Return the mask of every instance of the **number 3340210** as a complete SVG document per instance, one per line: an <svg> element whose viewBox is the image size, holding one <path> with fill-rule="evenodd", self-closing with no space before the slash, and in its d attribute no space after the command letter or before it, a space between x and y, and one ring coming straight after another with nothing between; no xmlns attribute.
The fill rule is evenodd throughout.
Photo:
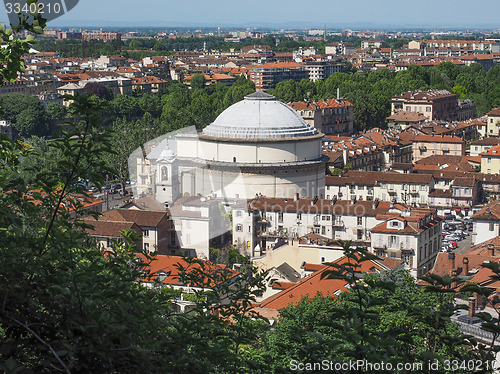
<svg viewBox="0 0 500 374"><path fill-rule="evenodd" d="M60 3L48 4L37 3L33 3L29 5L25 3L26 4L16 3L5 3L7 14L16 13L18 14L23 13L29 14L30 13L37 13L42 14L46 13L51 14L58 14L63 11Z"/></svg>

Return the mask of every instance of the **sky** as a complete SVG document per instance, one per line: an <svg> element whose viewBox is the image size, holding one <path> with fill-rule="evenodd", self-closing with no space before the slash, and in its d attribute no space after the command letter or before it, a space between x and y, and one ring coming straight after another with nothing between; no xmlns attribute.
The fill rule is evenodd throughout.
<svg viewBox="0 0 500 374"><path fill-rule="evenodd" d="M261 26L278 27L299 27L316 28L326 24L328 28L341 28L351 26L361 27L394 26L409 28L419 26L441 28L481 28L496 29L500 28L500 0L430 0L408 1L382 0L317 0L313 1L301 0L254 0L250 1L226 0L189 0L185 1L159 0L79 0L78 5L63 16L49 23L48 27L75 26L120 26L143 27L215 26L228 27L238 26L243 27ZM7 20L4 12L2 20Z"/></svg>

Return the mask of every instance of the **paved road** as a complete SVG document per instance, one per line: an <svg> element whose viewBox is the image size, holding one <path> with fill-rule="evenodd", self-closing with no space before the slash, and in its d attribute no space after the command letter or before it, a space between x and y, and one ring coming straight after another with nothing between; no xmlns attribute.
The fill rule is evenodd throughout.
<svg viewBox="0 0 500 374"><path fill-rule="evenodd" d="M471 247L472 236L472 232L469 232L470 235L465 238L461 241L458 241L457 243L457 247L455 250L455 252L460 254L463 253Z"/></svg>
<svg viewBox="0 0 500 374"><path fill-rule="evenodd" d="M123 197L118 194L111 194L99 193L94 195L96 197L105 201L103 205L103 211L105 211L120 207L122 205L123 205L125 200L128 200L130 195Z"/></svg>

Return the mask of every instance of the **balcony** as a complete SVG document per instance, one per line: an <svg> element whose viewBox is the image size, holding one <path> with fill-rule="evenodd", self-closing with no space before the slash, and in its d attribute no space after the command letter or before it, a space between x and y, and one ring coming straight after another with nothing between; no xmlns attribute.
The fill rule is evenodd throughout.
<svg viewBox="0 0 500 374"><path fill-rule="evenodd" d="M345 227L344 222L343 220L337 220L332 222L332 227L337 228L343 228Z"/></svg>
<svg viewBox="0 0 500 374"><path fill-rule="evenodd" d="M313 225L316 226L320 226L320 220L318 218L314 218L313 221Z"/></svg>
<svg viewBox="0 0 500 374"><path fill-rule="evenodd" d="M287 230L279 231L278 230L270 231L269 231L262 230L257 232L257 236L259 237L266 238L288 238L288 234Z"/></svg>

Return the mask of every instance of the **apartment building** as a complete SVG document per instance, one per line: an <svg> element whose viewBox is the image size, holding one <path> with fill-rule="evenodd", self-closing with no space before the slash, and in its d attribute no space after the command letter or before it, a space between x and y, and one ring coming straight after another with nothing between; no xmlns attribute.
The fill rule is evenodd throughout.
<svg viewBox="0 0 500 374"><path fill-rule="evenodd" d="M473 221L473 227L472 244L474 245L500 236L500 200L495 200L486 205L471 217Z"/></svg>
<svg viewBox="0 0 500 374"><path fill-rule="evenodd" d="M348 100L341 98L336 99L327 99L310 101L292 102L287 104L292 108L298 112L304 119L308 123L324 134L329 135L350 135L354 132L353 117L353 112L354 106Z"/></svg>
<svg viewBox="0 0 500 374"><path fill-rule="evenodd" d="M457 119L458 104L456 95L445 90L430 90L428 91L419 91L413 92L409 91L392 97L391 104L391 114L394 114L400 111L413 112L417 112L422 114L429 120L442 120L451 121Z"/></svg>
<svg viewBox="0 0 500 374"><path fill-rule="evenodd" d="M281 81L290 80L299 81L303 79L308 79L308 72L305 67L306 66L293 62L271 62L265 64L254 66L250 73L250 78L254 83L257 91L261 91L273 88Z"/></svg>
<svg viewBox="0 0 500 374"><path fill-rule="evenodd" d="M270 198L259 196L252 200L233 206L233 243L248 256L259 257L283 244L287 241L292 241L311 233L320 235L328 240L351 240L356 245L368 246L370 239L370 229L380 222L376 217L390 209L391 203L385 202L361 200L319 199L309 199L299 198L296 194L295 198Z"/></svg>
<svg viewBox="0 0 500 374"><path fill-rule="evenodd" d="M402 259L405 267L410 270L411 274L415 277L421 276L428 272L433 266L436 257L439 252L441 245L441 220L434 209L408 208L407 210L391 209L384 215L377 216L384 221L371 229L371 243L373 251L380 257L388 257Z"/></svg>
<svg viewBox="0 0 500 374"><path fill-rule="evenodd" d="M427 120L427 117L421 113L417 112L405 111L401 110L393 114L386 119L388 123L388 128L400 131L404 130L410 126L420 125Z"/></svg>
<svg viewBox="0 0 500 374"><path fill-rule="evenodd" d="M500 174L500 145L496 145L488 149L480 154L481 160L481 173L490 174Z"/></svg>
<svg viewBox="0 0 500 374"><path fill-rule="evenodd" d="M171 254L178 252L184 253L185 255L204 259L209 259L210 255L210 247L219 246L225 243L229 237L230 228L229 218L221 204L223 203L220 199L204 198L196 196L185 196L175 202L169 209L175 230L169 233L169 245L172 249Z"/></svg>
<svg viewBox="0 0 500 374"><path fill-rule="evenodd" d="M460 48L471 49L472 51L489 52L487 53L496 52L494 53L500 52L500 44L494 41L486 41L464 40L416 40L408 42L408 48L411 49L438 48Z"/></svg>
<svg viewBox="0 0 500 374"><path fill-rule="evenodd" d="M474 157L476 156L480 156L480 154L495 146L500 145L500 138L494 137L488 137L486 138L477 140L470 143L469 151L469 155Z"/></svg>
<svg viewBox="0 0 500 374"><path fill-rule="evenodd" d="M313 82L320 80L326 80L327 78L335 73L343 71L343 65L339 61L333 60L322 60L320 61L308 61L304 63L305 68L308 74L308 79Z"/></svg>
<svg viewBox="0 0 500 374"><path fill-rule="evenodd" d="M141 228L136 223L122 220L120 221L96 220L92 218L88 218L83 222L90 226L85 229L86 233L93 237L96 241L100 249L105 250L112 250L114 244L118 241L122 241L124 240L122 232L132 230L136 232L139 239L135 244L136 244L138 248L142 248L143 244L142 237L143 237Z"/></svg>
<svg viewBox="0 0 500 374"><path fill-rule="evenodd" d="M487 136L499 136L500 134L500 108L494 108L488 113L487 114Z"/></svg>
<svg viewBox="0 0 500 374"><path fill-rule="evenodd" d="M158 252L162 254L168 253L169 247L168 239L172 226L169 214L165 211L154 211L134 209L114 209L105 212L100 218L98 222L132 222L140 228L142 236L142 245L144 250L148 252Z"/></svg>
<svg viewBox="0 0 500 374"><path fill-rule="evenodd" d="M428 202L428 196L434 187L434 178L429 174L405 174L394 172L376 172L349 170L341 176L327 176L325 182L325 195L327 199L331 199L336 198L340 199L363 200L395 201L407 204L419 206L427 206Z"/></svg>
<svg viewBox="0 0 500 374"><path fill-rule="evenodd" d="M449 135L427 135L421 134L415 136L413 139L412 151L413 149L413 161L416 162L424 158L431 156L440 155L463 156L465 155L466 142L457 136Z"/></svg>

